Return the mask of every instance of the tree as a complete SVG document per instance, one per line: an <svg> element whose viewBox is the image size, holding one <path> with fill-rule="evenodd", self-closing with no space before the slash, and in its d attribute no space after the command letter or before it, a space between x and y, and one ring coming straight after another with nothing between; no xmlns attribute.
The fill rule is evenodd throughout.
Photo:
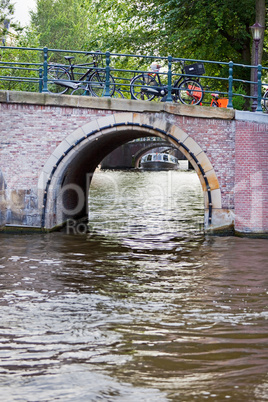
<svg viewBox="0 0 268 402"><path fill-rule="evenodd" d="M31 31L35 32L40 46L58 49L68 49L90 51L99 49L103 52L107 50L114 53L129 53L141 55L166 56L170 54L174 57L220 61L227 62L231 60L236 63L243 65L251 65L251 59L252 39L249 27L259 18L260 24L265 25L267 0L242 0L238 1L228 0L165 0L135 0L131 2L124 0L37 0L37 10L31 13ZM228 66L217 64L206 64L206 75L228 77ZM133 67L134 59L126 58L116 62L118 68L136 68L142 66L142 58ZM235 76L250 81L250 69L236 68ZM264 65L268 64L267 53L267 38L264 36ZM219 83L219 89L226 89L227 82L223 81ZM248 95L250 86L246 87ZM29 41L32 36L28 34Z"/></svg>
<svg viewBox="0 0 268 402"><path fill-rule="evenodd" d="M256 0L256 3L251 0L242 0L234 2L233 0L181 0L136 0L127 14L131 24L139 15L139 29L130 31L134 35L132 42L138 44L141 48L146 49L146 40L151 54L171 55L177 57L222 61L227 62L231 60L241 65L251 65L251 57L252 39L249 27L257 20L265 26L265 0ZM215 65L207 65L207 75L228 76L228 70L225 66ZM250 69L236 68L236 75L245 80L250 80ZM260 44L259 62L261 60L263 39ZM141 27L147 33L145 38L141 33ZM249 94L249 85L245 85L247 94ZM134 28L138 26L133 23Z"/></svg>
<svg viewBox="0 0 268 402"><path fill-rule="evenodd" d="M255 21L259 23L261 26L265 27L266 8L265 4L265 0L256 0L255 7L255 12L256 16ZM263 51L264 43L264 30L259 45L258 59L258 63L262 62ZM255 47L253 42L252 44L252 50L251 55L252 53L252 59L251 57L252 64L255 64Z"/></svg>
<svg viewBox="0 0 268 402"><path fill-rule="evenodd" d="M253 0L242 0L234 2L233 0L172 0L135 0L131 2L124 0L37 0L37 11L32 13L32 24L40 34L40 45L45 46L69 49L90 50L97 48L123 53L128 52L143 54L159 54L165 56L169 54L176 57L181 57L227 61L232 60L237 63L250 64L251 60L251 41L250 27L255 21L256 12L265 20L265 0L256 0L256 8Z"/></svg>
<svg viewBox="0 0 268 402"><path fill-rule="evenodd" d="M12 4L10 0L0 0L0 33L1 45L5 45L6 43L7 35L12 39L16 38L18 34L22 31L22 29L19 24L13 21L14 9L14 4Z"/></svg>
<svg viewBox="0 0 268 402"><path fill-rule="evenodd" d="M1 75L6 76L6 80L1 80L0 85L0 90L38 90L39 82L33 80L36 76L36 65L32 65L32 69L27 70L24 67L30 63L40 63L40 58L36 52L20 52L12 48L11 49L5 45L22 46L27 46L29 42L24 40L27 38L28 32L22 37L23 28L15 21L14 23L14 6L10 0L0 0L0 37L2 41L1 45L3 45L0 56L2 65L1 66ZM37 45L33 38L31 38L31 46ZM21 77L22 74L25 78L25 79L18 78L16 81L16 77Z"/></svg>
<svg viewBox="0 0 268 402"><path fill-rule="evenodd" d="M261 26L265 27L265 21L266 11L265 0L256 0L255 5L255 16L256 14L255 21L258 22ZM258 64L262 64L263 53L264 47L264 30L263 32L260 41L258 49ZM254 41L252 41L251 56L251 64L255 66L255 60L256 60L255 56L256 52L255 45ZM252 69L251 72L251 81L255 81L255 78L256 70ZM252 96L254 92L254 87L252 84L250 90Z"/></svg>
<svg viewBox="0 0 268 402"><path fill-rule="evenodd" d="M46 46L51 48L80 50L84 47L88 29L88 22L83 7L83 2L79 0L37 0L37 12L31 12L31 24L39 34L39 41L41 46Z"/></svg>
<svg viewBox="0 0 268 402"><path fill-rule="evenodd" d="M31 12L31 27L35 29L38 33L40 46L46 46L50 48L80 50L94 50L99 49L103 51L107 50L124 52L128 51L134 47L135 35L128 35L134 30L133 25L129 25L129 19L127 15L129 8L126 2L118 0L109 0L105 1L97 0L37 0L37 7L35 12Z"/></svg>

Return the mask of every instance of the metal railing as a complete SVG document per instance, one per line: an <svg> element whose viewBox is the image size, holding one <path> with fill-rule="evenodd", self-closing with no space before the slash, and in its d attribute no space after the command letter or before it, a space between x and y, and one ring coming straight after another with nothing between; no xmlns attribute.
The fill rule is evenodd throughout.
<svg viewBox="0 0 268 402"><path fill-rule="evenodd" d="M102 96L111 97L110 86L114 86L116 90L113 96L121 95L126 98L131 98L130 89L130 80L138 74L148 73L150 70L149 66L154 60L163 63L163 72L158 73L166 84L167 94L165 101L172 102L172 81L180 76L192 77L188 74L183 74L179 70L181 63L203 63L208 71L220 71L224 76L214 75L204 75L200 76L205 95L203 105L210 105L210 98L212 92L228 98L228 108L233 108L234 99L240 98L247 102L249 107L250 102L255 103L255 111L263 111L262 106L264 99L263 88L266 84L264 79L268 80L268 69L260 65L256 66L225 62L169 57L162 57L104 52L97 52L102 58L103 63L94 68L102 71L105 75L105 89ZM79 51L55 49L0 46L0 90L13 90L48 93L51 80L48 75L49 68L54 65L69 69L68 63L63 63L64 55L75 55L80 61L74 65L78 67L74 69L75 78L73 82L79 82L79 78L83 73L83 69L86 69L86 56L89 51ZM250 85L254 86L254 96L247 95L241 88ZM257 79L253 81L249 80L251 69L254 69ZM115 82L111 83L111 74Z"/></svg>

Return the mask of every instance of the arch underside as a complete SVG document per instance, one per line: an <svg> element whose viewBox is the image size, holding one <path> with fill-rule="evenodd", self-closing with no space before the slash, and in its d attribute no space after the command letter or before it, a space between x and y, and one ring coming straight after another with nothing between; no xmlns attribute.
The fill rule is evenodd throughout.
<svg viewBox="0 0 268 402"><path fill-rule="evenodd" d="M213 227L213 219L216 210L221 211L221 194L219 184L214 170L206 155L198 144L191 137L178 127L169 123L163 119L152 119L143 114L125 113L118 113L91 122L79 128L65 139L53 153L44 168L39 180L38 187L43 206L42 213L42 227L50 229L63 224L70 218L78 220L87 217L87 196L91 179L96 168L107 155L118 147L132 140L147 136L154 136L161 137L183 153L195 169L199 177L204 194L205 216L205 228Z"/></svg>

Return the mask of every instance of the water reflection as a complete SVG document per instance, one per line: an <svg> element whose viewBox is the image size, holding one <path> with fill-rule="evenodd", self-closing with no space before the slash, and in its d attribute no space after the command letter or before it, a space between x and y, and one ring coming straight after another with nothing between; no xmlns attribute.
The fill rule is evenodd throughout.
<svg viewBox="0 0 268 402"><path fill-rule="evenodd" d="M20 236L0 235L1 248L0 253L0 379L2 398L6 401L100 401L180 401L207 400L267 401L267 332L267 240L207 237L202 232L203 202L199 183L194 174L183 174L182 178L173 178L172 192L168 184L169 176L131 174L127 172L111 172L98 174L94 180L90 198L91 233L86 235L55 233L38 236ZM153 190L163 180L163 197ZM152 185L151 203L148 198L148 183ZM179 189L175 181L187 183ZM146 230L146 219L154 228ZM117 210L111 208L117 198ZM166 204L166 215L162 211ZM125 185L132 191L126 192ZM138 182L138 195L135 191Z"/></svg>

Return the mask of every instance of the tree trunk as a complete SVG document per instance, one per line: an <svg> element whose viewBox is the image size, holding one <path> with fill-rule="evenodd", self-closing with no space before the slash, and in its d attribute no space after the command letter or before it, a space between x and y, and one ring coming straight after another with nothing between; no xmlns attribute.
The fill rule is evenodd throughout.
<svg viewBox="0 0 268 402"><path fill-rule="evenodd" d="M266 13L265 0L254 0L256 1L255 5L256 13L256 19L254 23L257 22L264 27L265 27L265 19ZM258 52L258 64L261 64L262 60L263 49L264 37L264 29L259 43ZM251 59L251 65L255 65L255 45L254 40L252 44ZM255 69L251 69L251 81L254 81L254 75ZM251 96L253 96L254 86L255 85L251 85Z"/></svg>

